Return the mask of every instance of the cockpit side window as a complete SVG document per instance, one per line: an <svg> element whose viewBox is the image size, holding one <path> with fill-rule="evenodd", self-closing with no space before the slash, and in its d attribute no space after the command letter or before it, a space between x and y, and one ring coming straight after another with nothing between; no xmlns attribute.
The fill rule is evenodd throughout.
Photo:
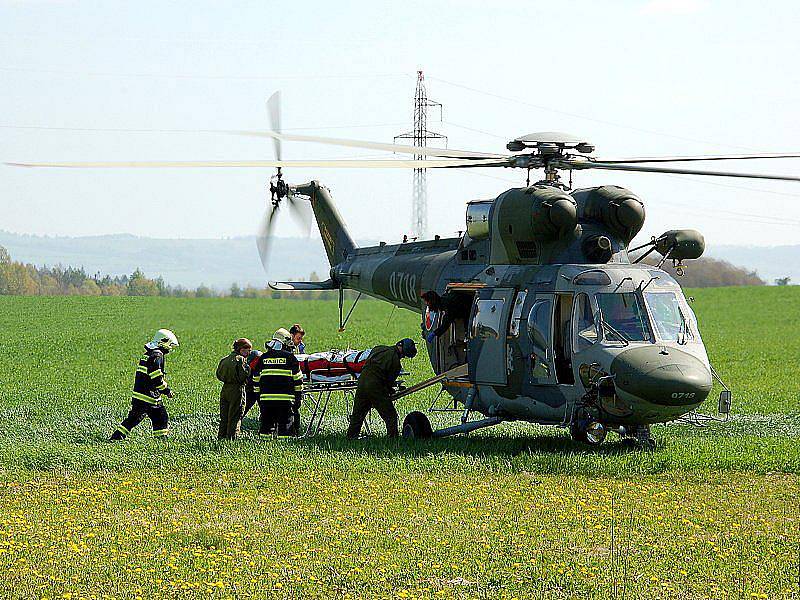
<svg viewBox="0 0 800 600"><path fill-rule="evenodd" d="M598 333L589 296L584 293L578 295L575 308L575 344L576 352L580 352L590 347L598 341Z"/></svg>
<svg viewBox="0 0 800 600"><path fill-rule="evenodd" d="M647 291L644 295L654 324L656 328L659 339L663 341L674 341L682 344L694 338L689 322L680 306L679 300L675 292L655 292Z"/></svg>

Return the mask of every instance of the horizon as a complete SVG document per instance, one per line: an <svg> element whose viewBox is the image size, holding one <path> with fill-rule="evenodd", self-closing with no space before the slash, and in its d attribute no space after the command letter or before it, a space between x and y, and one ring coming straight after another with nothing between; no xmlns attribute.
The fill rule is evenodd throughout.
<svg viewBox="0 0 800 600"><path fill-rule="evenodd" d="M216 241L245 240L256 239L256 234L244 234L219 237L157 237L124 232L117 232L83 235L38 234L18 232L0 228L0 234L6 234L18 236L35 237L51 239L87 239L107 237L127 237L135 239L143 239L173 241ZM716 248L725 247L750 248L789 248L800 247L800 240L796 243L766 244L724 243L711 246L707 244L706 248L712 247ZM290 236L273 236L274 240L306 241L310 240L319 241L319 235L313 235L307 236L298 235ZM387 240L356 240L360 247L366 247L370 245L377 245L380 241L384 241L388 244L393 245L402 243L402 240L395 241Z"/></svg>

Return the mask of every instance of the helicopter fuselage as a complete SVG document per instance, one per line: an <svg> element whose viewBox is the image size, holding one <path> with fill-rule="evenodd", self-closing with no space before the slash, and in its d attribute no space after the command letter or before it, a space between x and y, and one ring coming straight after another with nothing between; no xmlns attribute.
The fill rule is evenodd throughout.
<svg viewBox="0 0 800 600"><path fill-rule="evenodd" d="M605 428L645 429L649 424L671 421L701 405L712 389L712 371L694 314L677 282L660 267L629 260L628 245L644 224L644 204L631 192L613 185L568 192L554 185L542 184L508 190L493 200L468 203L466 233L459 237L358 248L354 244L326 188L313 181L294 190L310 198L331 267L330 279L314 289L352 289L421 314L422 335L435 330L442 322L443 312L429 309L420 296L429 290L448 297L452 320L432 341L424 342L434 371L439 375L467 365L467 377L443 380L444 389L458 402L495 420L521 420L546 424L600 423ZM690 230L673 230L651 240L651 250L675 261L699 257L705 244L700 233ZM286 282L275 289L311 289Z"/></svg>
<svg viewBox="0 0 800 600"><path fill-rule="evenodd" d="M463 237L426 242L358 249L352 260L337 266L335 276L349 287L421 314L424 330L435 329L443 316L427 310L419 297L427 290L460 295L469 306L467 322L454 322L448 330L426 346L433 369L438 375L465 361L469 366L469 381L445 383L445 388L458 402L471 402L471 408L486 415L542 423L569 423L573 413L587 394L607 425L640 425L674 420L704 402L711 389L711 370L695 317L679 285L667 272L647 264L489 265L480 261L481 250L463 252Z"/></svg>

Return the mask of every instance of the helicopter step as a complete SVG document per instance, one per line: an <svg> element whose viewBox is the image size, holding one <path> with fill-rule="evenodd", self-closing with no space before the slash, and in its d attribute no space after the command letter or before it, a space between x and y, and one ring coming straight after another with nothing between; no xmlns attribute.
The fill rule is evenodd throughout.
<svg viewBox="0 0 800 600"><path fill-rule="evenodd" d="M421 439L442 438L460 434L467 433L483 428L497 425L505 421L500 417L489 417L479 420L466 422L461 424L436 430L433 430L430 422L427 416L423 413L419 411L413 411L406 416L403 423L402 436L408 439Z"/></svg>
<svg viewBox="0 0 800 600"><path fill-rule="evenodd" d="M468 375L468 365L464 364L455 367L447 371L402 390L392 396L390 400L394 401L432 386L444 380L453 380L462 378Z"/></svg>

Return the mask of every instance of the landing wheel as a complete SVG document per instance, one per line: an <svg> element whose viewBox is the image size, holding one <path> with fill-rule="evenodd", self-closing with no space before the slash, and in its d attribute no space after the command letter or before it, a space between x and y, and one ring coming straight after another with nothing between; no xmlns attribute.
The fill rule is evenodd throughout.
<svg viewBox="0 0 800 600"><path fill-rule="evenodd" d="M405 418L403 423L402 434L403 438L420 439L428 439L432 437L432 428L428 418L423 412L415 411L408 414Z"/></svg>
<svg viewBox="0 0 800 600"><path fill-rule="evenodd" d="M574 419L570 427L570 432L573 440L587 444L591 446L598 446L602 444L606 437L607 431L606 427L602 423L586 418Z"/></svg>

